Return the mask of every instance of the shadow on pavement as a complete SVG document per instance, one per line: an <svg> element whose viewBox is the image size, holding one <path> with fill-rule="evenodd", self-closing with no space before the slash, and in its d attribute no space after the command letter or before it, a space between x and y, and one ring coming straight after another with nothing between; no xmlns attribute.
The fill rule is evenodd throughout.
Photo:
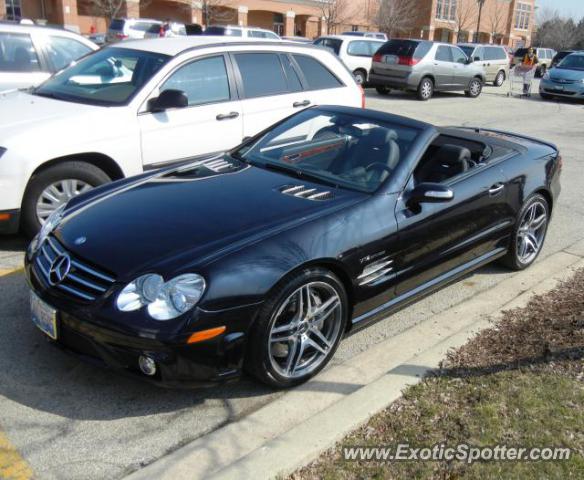
<svg viewBox="0 0 584 480"><path fill-rule="evenodd" d="M27 246L29 242L24 236L18 235L6 235L4 236L0 236L0 252L21 252L25 251Z"/></svg>

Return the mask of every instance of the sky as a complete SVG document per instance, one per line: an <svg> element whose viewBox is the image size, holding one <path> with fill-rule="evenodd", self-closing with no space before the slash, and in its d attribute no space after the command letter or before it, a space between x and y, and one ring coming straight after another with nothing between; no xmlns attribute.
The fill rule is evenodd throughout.
<svg viewBox="0 0 584 480"><path fill-rule="evenodd" d="M577 19L584 17L584 0L537 0L535 5L538 5L540 9L550 8L554 10L558 10L562 16L569 16L573 17Z"/></svg>

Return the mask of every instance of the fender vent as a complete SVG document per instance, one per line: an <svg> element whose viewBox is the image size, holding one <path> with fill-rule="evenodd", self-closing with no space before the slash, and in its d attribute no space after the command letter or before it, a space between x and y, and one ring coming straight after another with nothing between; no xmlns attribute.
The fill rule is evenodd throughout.
<svg viewBox="0 0 584 480"><path fill-rule="evenodd" d="M280 187L279 190L282 194L314 201L325 201L334 198L334 194L329 191L321 190L314 188L310 188L303 185L285 185L287 186Z"/></svg>
<svg viewBox="0 0 584 480"><path fill-rule="evenodd" d="M374 285L387 279L391 274L393 270L392 265L394 261L387 256L366 266L361 274L358 278L359 285L363 286L366 285Z"/></svg>
<svg viewBox="0 0 584 480"><path fill-rule="evenodd" d="M209 161L203 163L204 166L209 169L216 173L221 173L226 172L236 167L231 162L227 161L223 158L213 160Z"/></svg>

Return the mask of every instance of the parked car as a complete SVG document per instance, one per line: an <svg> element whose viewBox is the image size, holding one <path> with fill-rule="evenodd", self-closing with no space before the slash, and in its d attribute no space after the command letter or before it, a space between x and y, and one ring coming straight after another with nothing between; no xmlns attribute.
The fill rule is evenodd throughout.
<svg viewBox="0 0 584 480"><path fill-rule="evenodd" d="M367 83L372 62L372 58L379 48L383 46L384 42L376 39L343 35L321 36L313 42L315 45L324 47L330 49L340 58L350 71L352 71L357 83L362 84Z"/></svg>
<svg viewBox="0 0 584 480"><path fill-rule="evenodd" d="M552 61L556 53L555 50L544 48L534 48L536 54L539 62L537 67L536 74L538 76L542 76L551 66ZM515 51L512 62L512 67L514 67L522 62L524 58L528 51L528 48L520 48Z"/></svg>
<svg viewBox="0 0 584 480"><path fill-rule="evenodd" d="M283 40L295 42L304 43L311 43L314 42L310 39L305 37L297 36L283 36L282 39Z"/></svg>
<svg viewBox="0 0 584 480"><path fill-rule="evenodd" d="M565 50L557 53L556 54L553 58L551 64L551 68L553 68L557 66L564 58L573 53L578 52L575 50Z"/></svg>
<svg viewBox="0 0 584 480"><path fill-rule="evenodd" d="M245 370L272 387L290 387L306 381L327 365L345 333L357 330L477 268L497 260L516 271L533 265L543 246L550 218L560 192L561 159L556 147L543 141L497 131L459 128L443 128L381 112L341 107L310 108L277 124L228 153L119 182L79 196L53 213L26 253L25 270L31 290L32 320L44 334L68 351L160 384L210 383L235 379Z"/></svg>
<svg viewBox="0 0 584 480"><path fill-rule="evenodd" d="M388 41L388 38L386 34L381 32L372 32L352 31L346 31L348 32L343 32L342 35L355 36L363 37L368 38L374 38L379 40Z"/></svg>
<svg viewBox="0 0 584 480"><path fill-rule="evenodd" d="M154 24L147 30L144 36L145 39L156 38L171 38L179 36L186 36L187 34L185 24L176 22L171 22L169 23L163 23L162 25L158 25Z"/></svg>
<svg viewBox="0 0 584 480"><path fill-rule="evenodd" d="M475 98L481 94L483 85L486 79L484 68L478 63L473 63L459 47L444 43L421 40L390 40L374 55L372 67L369 78L370 84L375 85L379 94L388 94L391 88L417 92L418 99L426 101L432 97L435 91L464 91L467 96Z"/></svg>
<svg viewBox="0 0 584 480"><path fill-rule="evenodd" d="M159 29L163 22L158 20L150 19L118 18L112 20L108 29L106 36L106 41L109 43L113 43L125 40L129 40L144 39L146 32L154 26L158 26Z"/></svg>
<svg viewBox="0 0 584 480"><path fill-rule="evenodd" d="M87 36L88 39L100 47L106 44L106 34L104 33L95 33Z"/></svg>
<svg viewBox="0 0 584 480"><path fill-rule="evenodd" d="M458 45L464 52L468 58L472 59L475 63L484 67L486 80L488 82L493 83L494 86L498 87L502 86L505 81L509 76L510 62L509 55L506 49L502 46L485 44L473 44L463 43Z"/></svg>
<svg viewBox="0 0 584 480"><path fill-rule="evenodd" d="M58 74L31 92L16 92L0 97L0 186L0 232L15 232L20 225L29 234L35 233L52 212L71 197L98 185L168 164L234 147L245 137L251 136L295 112L311 105L340 103L350 106L363 106L365 96L350 73L334 55L325 50L299 44L198 36L137 41L105 47Z"/></svg>
<svg viewBox="0 0 584 480"><path fill-rule="evenodd" d="M544 74L539 87L540 96L545 99L550 99L554 97L560 97L580 99L584 99L584 52L573 53L564 58L557 66Z"/></svg>
<svg viewBox="0 0 584 480"><path fill-rule="evenodd" d="M225 36L262 39L273 40L282 40L277 34L272 31L264 29L252 27L226 26L223 26L209 26L203 33L203 35L212 36Z"/></svg>
<svg viewBox="0 0 584 480"><path fill-rule="evenodd" d="M1 23L0 28L0 93L6 91L19 88L27 88L38 85L55 72L62 69L81 57L99 48L96 44L77 34L60 29L36 26ZM6 118L7 112L3 111L1 117Z"/></svg>

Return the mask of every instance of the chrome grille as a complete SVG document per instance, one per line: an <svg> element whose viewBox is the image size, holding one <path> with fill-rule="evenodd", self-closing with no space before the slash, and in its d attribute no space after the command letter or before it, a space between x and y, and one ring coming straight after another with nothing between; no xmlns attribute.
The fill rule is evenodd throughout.
<svg viewBox="0 0 584 480"><path fill-rule="evenodd" d="M283 194L315 201L323 201L332 199L334 196L331 192L318 190L317 188L309 188L302 185L285 185L287 186L280 187L279 191Z"/></svg>
<svg viewBox="0 0 584 480"><path fill-rule="evenodd" d="M46 286L58 289L77 299L88 301L93 301L106 292L111 286L115 282L115 278L86 264L71 256L61 244L53 237L49 237L44 241L36 255L34 266L35 274ZM55 261L59 256L67 256L70 261L70 268L62 280L57 283L53 282L51 278L51 267Z"/></svg>

